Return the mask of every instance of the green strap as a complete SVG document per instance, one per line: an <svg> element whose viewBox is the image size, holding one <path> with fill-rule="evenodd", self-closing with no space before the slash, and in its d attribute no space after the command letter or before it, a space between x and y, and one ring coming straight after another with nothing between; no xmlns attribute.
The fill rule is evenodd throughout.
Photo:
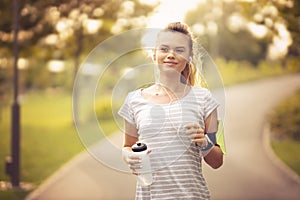
<svg viewBox="0 0 300 200"><path fill-rule="evenodd" d="M220 147L224 155L225 154L226 154L225 138L224 133L224 129L222 120L218 120L218 132L216 134L216 139L217 143Z"/></svg>

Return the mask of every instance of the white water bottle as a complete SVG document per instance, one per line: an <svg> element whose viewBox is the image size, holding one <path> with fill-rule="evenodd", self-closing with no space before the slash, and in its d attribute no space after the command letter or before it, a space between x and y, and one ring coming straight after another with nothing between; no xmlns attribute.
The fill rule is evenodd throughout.
<svg viewBox="0 0 300 200"><path fill-rule="evenodd" d="M140 186L148 186L152 184L152 176L150 159L149 155L147 152L147 145L144 143L138 142L132 146L132 153L141 157L142 168L136 170L139 174L137 177L137 181Z"/></svg>

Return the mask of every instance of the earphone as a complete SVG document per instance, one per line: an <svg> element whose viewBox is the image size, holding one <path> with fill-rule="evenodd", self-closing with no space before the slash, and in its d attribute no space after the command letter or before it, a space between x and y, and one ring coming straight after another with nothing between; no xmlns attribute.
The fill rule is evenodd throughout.
<svg viewBox="0 0 300 200"><path fill-rule="evenodd" d="M192 62L192 57L190 56L189 58L189 62Z"/></svg>

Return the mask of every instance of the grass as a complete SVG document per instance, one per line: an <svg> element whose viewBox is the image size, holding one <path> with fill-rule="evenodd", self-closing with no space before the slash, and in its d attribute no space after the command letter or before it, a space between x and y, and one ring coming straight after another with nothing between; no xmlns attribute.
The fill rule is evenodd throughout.
<svg viewBox="0 0 300 200"><path fill-rule="evenodd" d="M37 186L44 180L56 171L65 163L80 152L84 150L84 147L73 124L72 113L72 98L70 94L61 92L33 92L25 94L21 104L21 181L27 183L31 183ZM0 181L8 181L11 179L5 173L4 161L6 156L10 155L10 126L11 112L8 106L1 111L0 126L0 159L3 163L0 166ZM8 199L12 200L23 199L31 191L10 190L5 191L0 191L0 199ZM118 129L114 122L107 120L101 122L101 127L105 133L115 132Z"/></svg>
<svg viewBox="0 0 300 200"><path fill-rule="evenodd" d="M283 140L284 139L291 139L295 140L300 141L300 105L299 101L300 97L300 90L293 95L288 98L275 108L274 111L273 115L271 115L270 119L270 123L272 131L272 134L274 138Z"/></svg>
<svg viewBox="0 0 300 200"><path fill-rule="evenodd" d="M61 93L31 93L26 95L21 106L21 178L22 182L29 182L38 185L49 176L63 164L69 160L78 153L84 149L73 126L71 107L71 96ZM3 163L6 156L10 155L10 108L5 108L2 112L2 118L0 122L0 139L0 159ZM0 194L0 199L19 199L27 193L23 191L2 191ZM0 167L0 181L8 181L9 177L4 172L4 162Z"/></svg>
<svg viewBox="0 0 300 200"><path fill-rule="evenodd" d="M84 150L84 148L73 125L72 119L71 100L71 95L61 92L34 92L27 93L22 102L21 107L21 178L22 182L32 183L37 186L44 180L52 174L73 157L80 152ZM241 67L236 63L233 62L221 64L225 61L218 61L221 75L224 81L224 85L229 85L264 77L265 76L271 76L287 73L287 71L277 68L262 66L256 69L245 66ZM10 126L11 112L10 107L6 107L0 111L0 163L0 181L8 181L11 179L5 174L4 161L6 156L10 155ZM8 191L0 191L0 199L5 199L14 200L23 199L31 191L6 190ZM118 128L114 122L110 120L101 120L101 127L105 133L115 132ZM280 144L274 143L274 147L280 151ZM299 146L297 150L289 150L289 152L299 152ZM108 108L103 106L100 110L102 109L106 110Z"/></svg>
<svg viewBox="0 0 300 200"><path fill-rule="evenodd" d="M223 80L223 83L225 86L232 85L239 83L246 82L263 78L281 75L295 72L300 69L294 67L294 66L283 68L280 63L268 63L264 61L262 61L256 66L255 67L248 62L244 61L228 61L219 58L215 60L215 62L218 67L218 69Z"/></svg>
<svg viewBox="0 0 300 200"><path fill-rule="evenodd" d="M300 142L288 140L284 141L272 141L271 143L272 149L273 149L275 154L285 163L294 171L300 176L300 153L299 155L300 149Z"/></svg>
<svg viewBox="0 0 300 200"><path fill-rule="evenodd" d="M28 191L18 191L8 190L6 191L1 191L0 194L0 199L7 200L21 200L26 199L24 198L28 195Z"/></svg>
<svg viewBox="0 0 300 200"><path fill-rule="evenodd" d="M300 153L299 155L300 149L300 105L299 101L300 97L300 90L293 95L286 99L277 106L274 110L272 114L270 114L269 119L271 130L272 135L271 140L271 145L276 155L300 176Z"/></svg>
<svg viewBox="0 0 300 200"><path fill-rule="evenodd" d="M300 90L297 93L289 98L277 107L274 110L274 115L270 117L271 126L273 126L273 140L271 140L271 145L274 152L278 157L300 176L300 140L299 142L300 134L300 105L299 101L300 97ZM239 83L263 78L291 73L299 71L299 62L295 60L288 60L286 68L281 67L280 63L269 64L263 61L255 68L247 62L227 61L220 59L216 59L216 63L218 67L225 86L232 85ZM299 140L290 140L291 136L295 137L296 134Z"/></svg>

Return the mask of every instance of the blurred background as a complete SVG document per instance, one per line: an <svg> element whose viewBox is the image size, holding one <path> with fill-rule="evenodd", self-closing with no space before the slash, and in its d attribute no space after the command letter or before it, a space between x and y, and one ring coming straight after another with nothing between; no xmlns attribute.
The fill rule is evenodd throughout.
<svg viewBox="0 0 300 200"><path fill-rule="evenodd" d="M5 160L7 156L11 155L11 133L14 125L12 119L12 105L17 101L20 106L20 150L21 154L20 173L20 179L22 183L30 183L34 188L57 170L61 166L84 149L77 135L72 118L72 92L74 79L81 64L96 45L114 35L136 28L161 28L169 22L182 21L190 26L198 42L202 44L212 57L217 66L225 87L247 81L293 73L300 73L300 2L296 0L195 0L188 1L160 0L23 0L14 5L12 0L1 0L0 5L0 187L0 199L21 199L27 195L31 189L17 191L9 189L10 176L6 173ZM95 106L98 119L102 121L102 126L106 133L111 133L119 130L113 120L109 95L115 84L124 71L118 69L117 65L122 64L129 68L141 58L133 53L130 59L116 61L115 66L106 72L111 74L108 79L102 80L108 97L99 99ZM300 151L299 91L297 96L280 107L271 119L274 128L280 126L277 119L289 113L287 127L280 127L283 131L292 126L291 135L287 136L277 132L275 146L280 149L280 139L287 138L296 138L296 147ZM299 155L296 159L295 169L300 175L300 160ZM18 91L16 97L15 92L16 73L18 73L17 85ZM14 18L14 9L19 17ZM17 41L15 35L18 26Z"/></svg>

